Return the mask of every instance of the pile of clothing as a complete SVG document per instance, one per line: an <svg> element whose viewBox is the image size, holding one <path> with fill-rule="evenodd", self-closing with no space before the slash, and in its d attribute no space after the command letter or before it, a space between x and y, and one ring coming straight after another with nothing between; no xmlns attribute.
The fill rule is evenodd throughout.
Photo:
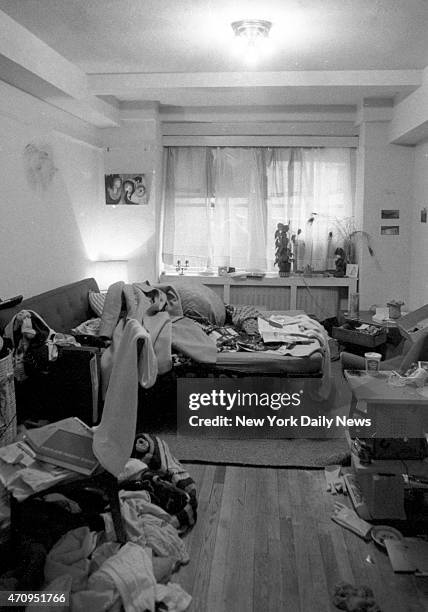
<svg viewBox="0 0 428 612"><path fill-rule="evenodd" d="M175 458L162 440L147 434L137 434L132 455L119 477L119 495L122 519L128 542L122 546L117 542L107 495L96 479L68 482L30 496L13 506L12 527L15 535L16 565L0 577L0 590L44 590L48 592L70 592L70 601L61 609L76 612L89 609L93 612L124 609L128 612L166 610L178 612L187 608L192 598L179 585L170 581L172 574L190 560L182 536L196 522L197 498L194 481Z"/></svg>
<svg viewBox="0 0 428 612"><path fill-rule="evenodd" d="M34 371L47 372L49 363L58 359L58 346L80 346L73 335L55 332L38 313L31 310L20 310L11 320L5 328L4 335L6 343L13 350L14 366L14 375L16 380L23 381Z"/></svg>

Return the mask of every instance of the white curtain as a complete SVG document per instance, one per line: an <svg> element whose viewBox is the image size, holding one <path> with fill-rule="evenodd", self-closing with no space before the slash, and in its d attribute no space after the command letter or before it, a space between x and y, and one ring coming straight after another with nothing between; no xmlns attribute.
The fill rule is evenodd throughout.
<svg viewBox="0 0 428 612"><path fill-rule="evenodd" d="M353 218L353 176L355 171L354 152L347 148L307 148L169 147L165 153L166 170L164 196L163 262L174 265L177 260L189 260L191 266L202 268L228 265L241 269L274 270L274 234L278 223L290 223L295 257L294 270L302 270L307 264L318 270L334 268L334 250L344 240L339 230L342 220Z"/></svg>

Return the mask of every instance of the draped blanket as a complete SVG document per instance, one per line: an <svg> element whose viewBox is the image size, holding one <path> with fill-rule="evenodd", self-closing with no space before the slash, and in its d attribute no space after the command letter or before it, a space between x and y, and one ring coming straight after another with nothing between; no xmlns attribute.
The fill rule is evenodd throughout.
<svg viewBox="0 0 428 612"><path fill-rule="evenodd" d="M205 363L215 363L217 354L215 342L207 336L199 324L183 316L180 300L176 290L169 286L151 286L147 283L128 285L120 281L110 287L106 297L100 329L100 335L112 339L111 345L104 352L101 359L102 388L105 401L101 423L94 430L94 452L103 467L116 476L122 471L131 454L134 440L138 406L138 385L148 388L156 382L157 375L167 372L172 366L171 349L180 351L194 360Z"/></svg>

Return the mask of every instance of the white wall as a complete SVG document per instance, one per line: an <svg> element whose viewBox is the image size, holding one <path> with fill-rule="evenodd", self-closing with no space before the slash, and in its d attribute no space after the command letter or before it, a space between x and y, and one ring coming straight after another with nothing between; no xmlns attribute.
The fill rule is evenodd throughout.
<svg viewBox="0 0 428 612"><path fill-rule="evenodd" d="M415 154L413 178L413 196L414 204L411 222L411 226L410 293L409 305L412 310L428 303L428 223L421 223L421 209L428 208L428 141L415 147Z"/></svg>
<svg viewBox="0 0 428 612"><path fill-rule="evenodd" d="M362 123L360 133L360 144L358 153L357 190L357 209L363 217L362 228L370 233L376 257L370 257L366 248L362 249L359 289L360 293L360 305L363 310L374 304L385 305L390 299L397 299L409 304L410 281L410 256L412 237L412 222L413 200L412 186L414 149L410 147L388 144L388 122L375 121ZM399 209L401 215L398 220L381 220L381 209ZM397 236L381 235L381 225L399 225L401 233Z"/></svg>
<svg viewBox="0 0 428 612"><path fill-rule="evenodd" d="M24 116L22 122L0 113L1 144L0 149L0 174L1 178L0 199L0 298L22 293L26 297L84 277L88 274L88 256L82 217L96 196L96 183L93 179L98 171L97 165L101 159L100 152L91 146L59 135L51 130L43 130L25 123L28 118ZM32 188L29 184L25 173L23 156L24 148L30 143L46 143L52 147L54 163L57 169L51 182L46 189Z"/></svg>
<svg viewBox="0 0 428 612"><path fill-rule="evenodd" d="M124 122L120 128L104 129L100 131L104 147L104 165L106 174L115 173L147 174L151 176L150 200L147 206L104 206L100 222L102 233L99 249L101 257L108 259L128 259L128 277L130 282L149 280L154 283L157 279L156 266L156 228L161 188L160 182L161 172L161 152L157 110L146 120Z"/></svg>

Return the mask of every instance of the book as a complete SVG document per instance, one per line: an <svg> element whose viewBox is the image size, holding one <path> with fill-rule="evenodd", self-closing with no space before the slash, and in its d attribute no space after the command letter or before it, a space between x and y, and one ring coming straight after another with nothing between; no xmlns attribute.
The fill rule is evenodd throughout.
<svg viewBox="0 0 428 612"><path fill-rule="evenodd" d="M94 454L92 446L93 440L93 434L91 429L79 419L73 417L36 429L27 431L24 439L34 452L37 459L64 468L89 476L97 469L99 463Z"/></svg>

